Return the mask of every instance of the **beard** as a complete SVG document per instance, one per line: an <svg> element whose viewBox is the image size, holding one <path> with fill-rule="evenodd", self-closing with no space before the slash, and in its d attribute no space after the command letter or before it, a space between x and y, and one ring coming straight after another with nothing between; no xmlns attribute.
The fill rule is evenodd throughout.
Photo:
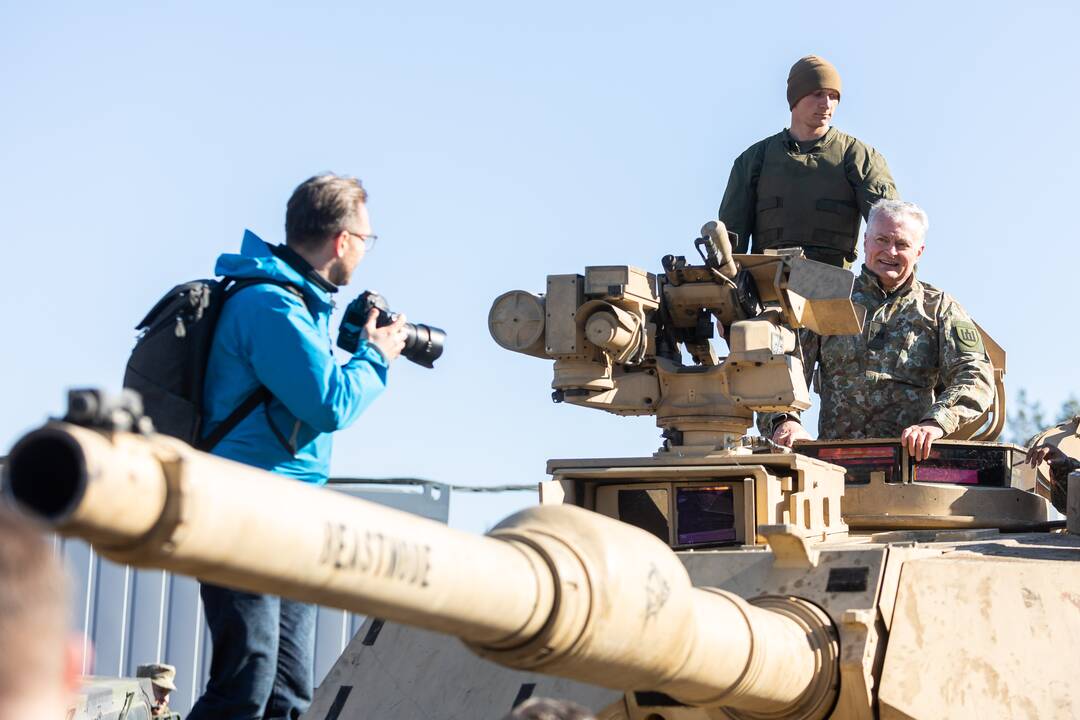
<svg viewBox="0 0 1080 720"><path fill-rule="evenodd" d="M328 280L335 285L340 287L348 284L351 278L352 273L352 269L348 268L342 259L337 259L331 266L328 271Z"/></svg>

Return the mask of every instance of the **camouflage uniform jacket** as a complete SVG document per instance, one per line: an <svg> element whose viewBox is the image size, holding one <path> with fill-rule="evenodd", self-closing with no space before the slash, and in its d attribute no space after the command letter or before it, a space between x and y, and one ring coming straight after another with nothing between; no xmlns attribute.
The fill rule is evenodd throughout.
<svg viewBox="0 0 1080 720"><path fill-rule="evenodd" d="M813 380L820 396L819 439L878 437L898 437L905 427L929 420L936 423L948 434L979 417L991 404L994 398L993 371L979 334L967 313L950 295L912 277L904 286L889 294L882 289L875 275L864 266L853 287L852 300L867 310L861 335L821 337L805 329L799 333L807 382ZM759 427L766 436L777 423L787 417L798 418L797 414L771 413L759 417Z"/></svg>

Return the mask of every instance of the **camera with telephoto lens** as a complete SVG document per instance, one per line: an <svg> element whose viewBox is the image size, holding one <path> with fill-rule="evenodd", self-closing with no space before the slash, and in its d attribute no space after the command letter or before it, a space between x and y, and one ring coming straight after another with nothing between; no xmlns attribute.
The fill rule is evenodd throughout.
<svg viewBox="0 0 1080 720"><path fill-rule="evenodd" d="M340 325L337 345L350 354L356 353L364 326L372 309L378 310L376 321L377 327L387 326L395 321L397 314L390 311L386 300L378 293L371 291L365 291L348 305ZM442 329L422 324L405 323L404 328L406 334L405 345L401 355L422 367L432 368L434 362L442 355L446 334Z"/></svg>

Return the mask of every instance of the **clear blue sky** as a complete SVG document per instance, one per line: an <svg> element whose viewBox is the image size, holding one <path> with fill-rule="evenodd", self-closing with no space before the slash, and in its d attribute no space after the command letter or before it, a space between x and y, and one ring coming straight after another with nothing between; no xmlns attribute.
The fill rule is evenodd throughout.
<svg viewBox="0 0 1080 720"><path fill-rule="evenodd" d="M393 367L388 393L336 441L335 475L414 476L466 484L528 483L543 479L547 457L649 455L659 442L652 418L625 419L549 402L550 363L504 352L488 336L485 319L492 299L508 289L542 290L547 273L579 272L590 264L634 264L656 272L664 253L688 254L700 224L714 217L733 158L751 143L786 126L785 77L793 60L812 52L837 64L845 85L835 124L884 153L904 197L925 206L932 222L920 277L952 292L1009 353L1007 382L1054 408L1080 385L1080 336L1073 326L1079 253L1072 221L1080 152L1072 124L1079 115L1076 3L670 3L205 3L0 3L0 219L5 276L0 302L4 347L0 362L0 440L8 447L19 433L61 409L66 386L119 386L137 319L172 283L209 274L218 253L237 250L244 227L281 242L285 200L298 182L323 169L360 176L371 191L371 217L381 239L345 295L375 287L412 319L448 330L447 352L432 371L401 361ZM455 495L454 523L483 530L530 495L481 499Z"/></svg>

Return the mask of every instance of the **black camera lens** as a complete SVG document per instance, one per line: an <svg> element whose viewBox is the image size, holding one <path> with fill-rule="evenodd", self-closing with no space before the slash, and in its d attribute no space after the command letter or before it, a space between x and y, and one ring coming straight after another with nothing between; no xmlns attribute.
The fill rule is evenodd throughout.
<svg viewBox="0 0 1080 720"><path fill-rule="evenodd" d="M384 327L394 322L396 315L390 311L385 298L372 291L366 291L348 305L339 331L338 346L350 353L356 352L363 328L372 309L377 309L376 327ZM406 323L403 328L406 335L402 355L407 359L424 367L433 368L433 363L442 355L446 336L442 329L422 324Z"/></svg>
<svg viewBox="0 0 1080 720"><path fill-rule="evenodd" d="M405 346L401 354L411 361L428 368L432 368L434 361L440 357L443 351L446 334L442 329L422 324L406 323L404 327L406 334Z"/></svg>

